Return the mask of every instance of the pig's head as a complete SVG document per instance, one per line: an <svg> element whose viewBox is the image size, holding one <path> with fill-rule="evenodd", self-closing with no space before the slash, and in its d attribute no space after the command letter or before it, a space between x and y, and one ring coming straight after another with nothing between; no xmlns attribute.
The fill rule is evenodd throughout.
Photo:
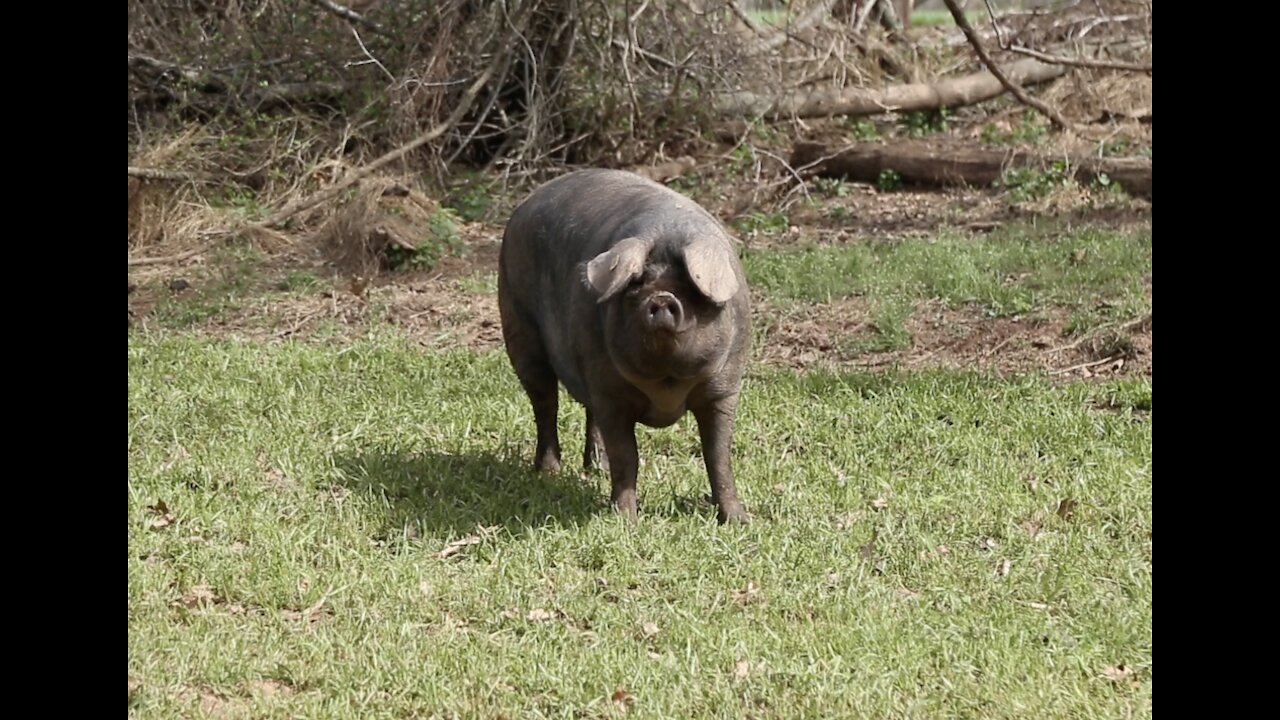
<svg viewBox="0 0 1280 720"><path fill-rule="evenodd" d="M733 249L726 239L715 236L687 237L680 236L652 239L633 237L622 240L587 263L586 280L605 309L605 344L614 360L628 374L646 378L691 378L717 369L731 349L735 320L730 301L742 290Z"/></svg>

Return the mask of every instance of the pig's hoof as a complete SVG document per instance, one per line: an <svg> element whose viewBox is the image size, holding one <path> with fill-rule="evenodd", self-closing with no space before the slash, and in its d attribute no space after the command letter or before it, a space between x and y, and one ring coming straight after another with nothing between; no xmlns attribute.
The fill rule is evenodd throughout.
<svg viewBox="0 0 1280 720"><path fill-rule="evenodd" d="M630 522L636 521L638 516L637 504L633 498L629 500L616 500L612 503L614 511L620 516Z"/></svg>
<svg viewBox="0 0 1280 720"><path fill-rule="evenodd" d="M559 459L551 455L547 455L536 460L534 465L537 471L555 473L561 471L561 464Z"/></svg>
<svg viewBox="0 0 1280 720"><path fill-rule="evenodd" d="M738 506L727 508L720 508L717 513L717 519L720 524L747 524L751 522L750 517L742 506Z"/></svg>

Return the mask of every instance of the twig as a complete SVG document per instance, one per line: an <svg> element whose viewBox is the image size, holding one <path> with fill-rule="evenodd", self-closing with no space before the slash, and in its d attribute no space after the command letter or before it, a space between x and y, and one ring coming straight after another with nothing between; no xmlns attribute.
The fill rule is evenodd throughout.
<svg viewBox="0 0 1280 720"><path fill-rule="evenodd" d="M787 160L769 151L759 148L752 147L753 151L760 153L776 161L796 180L805 198L810 200L810 196L807 189L807 183L791 165Z"/></svg>
<svg viewBox="0 0 1280 720"><path fill-rule="evenodd" d="M1151 321L1151 314L1148 313L1129 320L1122 323L1114 328L1118 331L1124 331ZM1096 336L1097 332L1085 335L1070 343L1049 350L1048 354L1055 354L1076 348L1092 337ZM1106 328L1098 328L1099 331Z"/></svg>
<svg viewBox="0 0 1280 720"><path fill-rule="evenodd" d="M853 25L853 32L856 34L861 34L874 8L877 4L877 0L866 0L859 11L855 5L855 15Z"/></svg>
<svg viewBox="0 0 1280 720"><path fill-rule="evenodd" d="M1028 95L1023 88L1011 81L987 53L976 33L956 0L943 0L958 26L965 35L981 62L1002 85L1022 103L1035 109L1047 117L1055 128L1059 130L1067 128L1070 124L1056 110L1039 100Z"/></svg>
<svg viewBox="0 0 1280 720"><path fill-rule="evenodd" d="M1078 370L1086 369L1110 363L1122 359L1122 355L1113 355L1113 356L1100 360L1090 362L1082 363L1068 367L1050 371L1049 374L1054 375L1064 374Z"/></svg>
<svg viewBox="0 0 1280 720"><path fill-rule="evenodd" d="M633 52L668 68L681 71L690 77L697 77L694 72L682 64L675 62L655 53L638 46L634 46L625 41L613 38L610 43L625 52Z"/></svg>
<svg viewBox="0 0 1280 720"><path fill-rule="evenodd" d="M128 166L128 176L148 180L179 181L212 180L213 176L206 173L200 173L133 166Z"/></svg>
<svg viewBox="0 0 1280 720"><path fill-rule="evenodd" d="M375 64L386 75L390 81L394 83L396 79L394 75L388 71L386 67L368 50L355 27L350 27L351 30L361 50L368 59L367 61L359 63L353 63L350 65L357 65L369 63Z"/></svg>
<svg viewBox="0 0 1280 720"><path fill-rule="evenodd" d="M313 319L323 314L328 308L322 308L322 309L304 313L288 328L276 333L278 338L285 338L295 334Z"/></svg>
<svg viewBox="0 0 1280 720"><path fill-rule="evenodd" d="M984 355L988 357L992 356L1011 342L1016 336L1014 335L1010 335L996 345L985 352Z"/></svg>
<svg viewBox="0 0 1280 720"><path fill-rule="evenodd" d="M309 0L312 4L348 21L357 23L378 34L393 40L396 39L378 24L371 21L347 7L328 0Z"/></svg>
<svg viewBox="0 0 1280 720"><path fill-rule="evenodd" d="M752 18L746 13L737 0L730 0L727 4L732 13L738 17L752 32L761 37L765 37L767 32L763 26Z"/></svg>
<svg viewBox="0 0 1280 720"><path fill-rule="evenodd" d="M1132 63L1091 59L1085 58L1071 58L1053 55L1021 46L1014 45L1007 48L1009 51L1041 60L1047 63L1078 67L1119 70L1123 71L1152 73L1152 64Z"/></svg>
<svg viewBox="0 0 1280 720"><path fill-rule="evenodd" d="M130 258L128 261L128 267L164 264L179 262L190 258L205 252L212 248L215 244L213 241L197 248L173 255L165 256Z"/></svg>
<svg viewBox="0 0 1280 720"><path fill-rule="evenodd" d="M783 44L790 38L794 38L795 34L804 30L824 19L837 0L822 0L793 23L787 27L768 37L762 38L746 48L745 54L749 56L754 55L771 50Z"/></svg>

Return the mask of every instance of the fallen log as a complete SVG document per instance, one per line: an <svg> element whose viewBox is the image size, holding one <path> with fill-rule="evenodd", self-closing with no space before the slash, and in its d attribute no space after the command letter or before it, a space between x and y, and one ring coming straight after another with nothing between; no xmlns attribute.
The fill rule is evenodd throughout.
<svg viewBox="0 0 1280 720"><path fill-rule="evenodd" d="M778 96L742 91L722 94L715 98L715 109L724 117L764 117L772 119L829 117L836 116L866 116L892 112L904 112L968 106L1000 96L1006 91L1000 80L986 70L961 77L942 79L932 83L917 83L891 86L881 89L856 88L795 90ZM1064 75L1069 68L1026 57L1001 68L1008 79L1022 86L1042 83Z"/></svg>
<svg viewBox="0 0 1280 720"><path fill-rule="evenodd" d="M1023 167L1047 167L1060 157L1047 157L1010 150L993 150L973 148L936 147L920 140L886 144L865 144L834 151L819 143L801 142L795 144L788 163L803 176L814 176L875 183L886 169L896 173L904 183L934 187L965 186L989 187L1009 169ZM1066 158L1069 170L1077 181L1084 183L1092 182L1104 175L1131 195L1150 199L1152 187L1152 163L1150 158L1078 158Z"/></svg>

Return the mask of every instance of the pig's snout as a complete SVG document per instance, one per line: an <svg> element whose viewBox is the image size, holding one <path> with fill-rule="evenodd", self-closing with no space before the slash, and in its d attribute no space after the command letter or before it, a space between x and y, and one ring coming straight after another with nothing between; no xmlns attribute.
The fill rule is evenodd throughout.
<svg viewBox="0 0 1280 720"><path fill-rule="evenodd" d="M683 317L683 309L681 303L671 292L657 292L646 301L644 311L644 318L649 330L663 330L674 333L681 324Z"/></svg>

